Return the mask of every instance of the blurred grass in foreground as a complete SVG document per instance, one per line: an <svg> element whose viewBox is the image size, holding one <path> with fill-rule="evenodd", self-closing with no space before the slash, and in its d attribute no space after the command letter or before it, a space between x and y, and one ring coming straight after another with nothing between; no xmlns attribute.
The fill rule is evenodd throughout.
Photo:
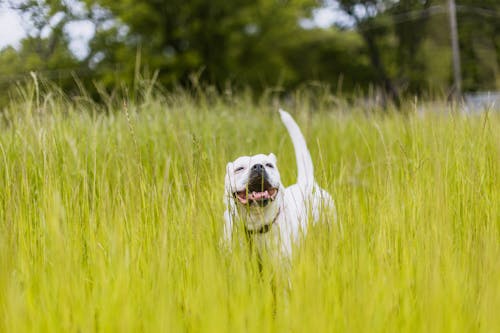
<svg viewBox="0 0 500 333"><path fill-rule="evenodd" d="M111 100L104 109L86 100L71 102L55 93L42 96L33 91L3 111L0 140L0 332L48 331L176 332L181 331L318 332L341 331L376 332L422 331L491 332L500 330L500 115L491 113L468 117L437 107L418 114L410 104L404 114L369 114L343 106L314 108L306 102L297 102L289 108L304 132L314 160L318 182L334 196L343 233L319 225L312 229L303 245L294 252L291 288L279 284L273 297L271 272L259 275L256 263L249 261L246 248L237 248L229 256L219 250L223 209L222 198L225 163L240 155L275 151L285 185L293 183L296 169L291 142L275 111L275 102L252 103L245 97L192 98L187 94L155 95L147 91L142 103L129 103L127 109Z"/></svg>

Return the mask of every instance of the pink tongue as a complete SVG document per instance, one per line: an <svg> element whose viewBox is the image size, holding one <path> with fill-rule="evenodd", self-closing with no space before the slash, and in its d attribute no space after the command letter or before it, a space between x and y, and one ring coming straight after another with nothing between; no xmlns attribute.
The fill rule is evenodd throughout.
<svg viewBox="0 0 500 333"><path fill-rule="evenodd" d="M268 192L267 190L263 192L252 192L252 193L248 195L248 199L255 200L261 199L264 198L268 198L270 197Z"/></svg>

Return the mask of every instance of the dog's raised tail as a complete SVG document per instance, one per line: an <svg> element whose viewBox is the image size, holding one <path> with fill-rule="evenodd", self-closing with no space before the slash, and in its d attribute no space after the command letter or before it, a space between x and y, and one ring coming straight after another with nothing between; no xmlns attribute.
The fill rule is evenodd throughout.
<svg viewBox="0 0 500 333"><path fill-rule="evenodd" d="M311 157L304 138L300 129L295 121L289 113L280 108L279 111L281 119L288 131L294 147L298 172L297 183L300 186L311 191L314 183L314 169Z"/></svg>

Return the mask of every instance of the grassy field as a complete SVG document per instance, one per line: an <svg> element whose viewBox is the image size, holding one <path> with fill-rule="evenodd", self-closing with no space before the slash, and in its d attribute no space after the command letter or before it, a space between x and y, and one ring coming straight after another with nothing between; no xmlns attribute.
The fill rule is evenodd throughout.
<svg viewBox="0 0 500 333"><path fill-rule="evenodd" d="M151 97L123 108L118 102L101 108L84 99L71 103L55 95L38 96L35 91L2 111L0 134L0 332L180 332L275 332L499 332L500 324L500 114L490 113L468 116L437 107L416 113L417 107L409 104L404 115L365 113L342 105L316 108L300 100L288 108L304 131L314 160L318 182L334 196L342 231L314 226L301 247L295 250L288 284L280 280L274 288L271 269L261 274L245 248L236 248L230 255L219 248L223 219L223 177L226 163L243 154L276 152L284 183L292 184L296 175L293 148L272 102L252 103L241 97L191 98L185 94Z"/></svg>

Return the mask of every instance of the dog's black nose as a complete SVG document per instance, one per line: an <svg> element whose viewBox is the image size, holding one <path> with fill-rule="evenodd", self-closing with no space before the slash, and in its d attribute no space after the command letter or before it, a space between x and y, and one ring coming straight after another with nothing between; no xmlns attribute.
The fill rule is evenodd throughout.
<svg viewBox="0 0 500 333"><path fill-rule="evenodd" d="M254 164L251 169L253 170L251 171L258 173L262 173L264 172L264 168L262 164Z"/></svg>

